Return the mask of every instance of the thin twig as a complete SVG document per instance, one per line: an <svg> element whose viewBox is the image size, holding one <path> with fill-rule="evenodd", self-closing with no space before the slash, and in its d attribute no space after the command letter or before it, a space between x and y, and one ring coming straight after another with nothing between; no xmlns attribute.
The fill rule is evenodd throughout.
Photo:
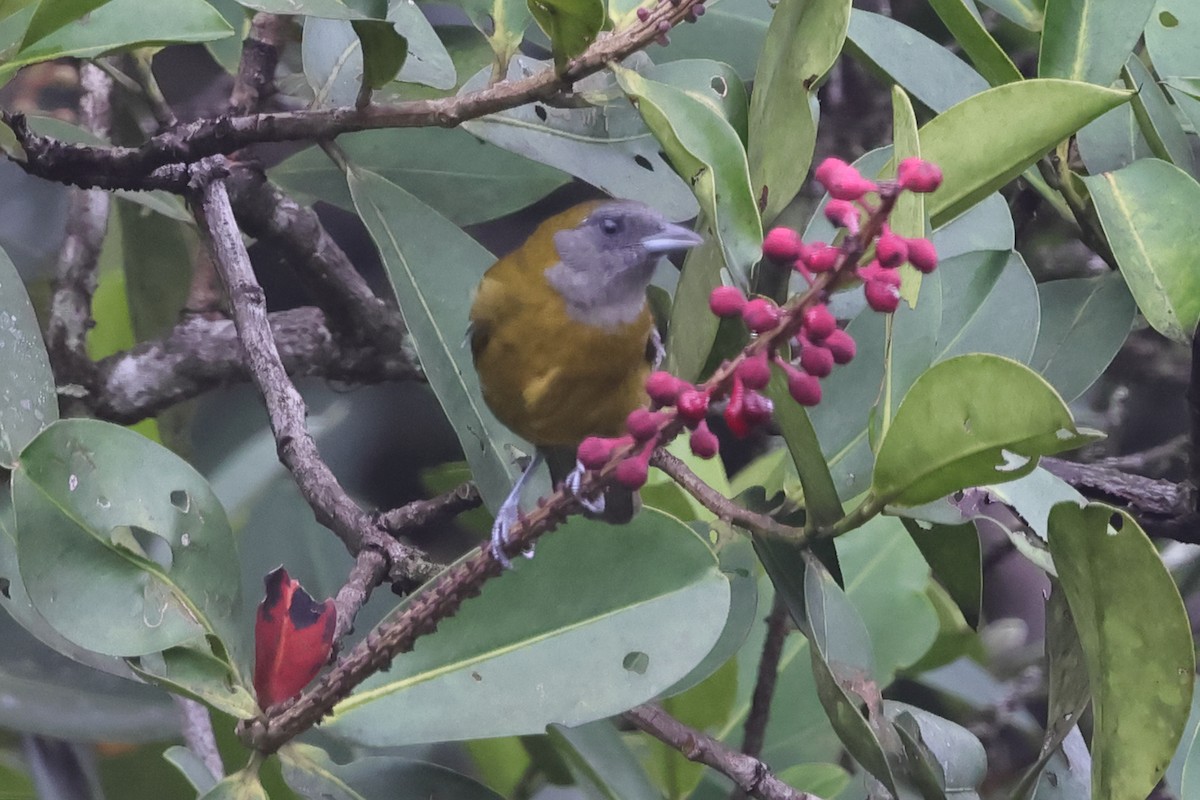
<svg viewBox="0 0 1200 800"><path fill-rule="evenodd" d="M200 759L216 781L220 781L225 775L224 768L217 744L208 710L205 706L191 699L178 695L172 696L181 713L182 721L182 734L187 748Z"/></svg>
<svg viewBox="0 0 1200 800"><path fill-rule="evenodd" d="M437 497L425 500L416 500L394 510L382 514L377 518L380 525L395 535L410 533L415 530L452 517L464 512L481 506L483 500L474 482L465 482L454 489Z"/></svg>
<svg viewBox="0 0 1200 800"><path fill-rule="evenodd" d="M765 740L765 734L776 683L784 641L790 629L790 615L781 593L776 592L772 609L766 620L767 629L750 708L745 722L742 752L749 756L760 757ZM735 793L735 797L744 796Z"/></svg>
<svg viewBox="0 0 1200 800"><path fill-rule="evenodd" d="M749 796L763 800L820 800L816 796L795 789L782 781L759 759L734 750L717 740L676 720L655 704L644 704L624 712L623 717L638 728L677 750L687 759L713 768L732 780L738 788Z"/></svg>
<svg viewBox="0 0 1200 800"><path fill-rule="evenodd" d="M804 539L804 530L778 522L769 516L745 509L722 495L707 484L680 459L660 447L651 455L650 464L664 472L709 510L724 521L756 533L794 541Z"/></svg>
<svg viewBox="0 0 1200 800"><path fill-rule="evenodd" d="M356 558L354 565L346 582L339 590L334 600L337 611L337 620L334 635L334 642L339 644L343 637L352 632L357 614L366 603L375 587L384 580L387 570L387 559L377 551L368 549L360 552Z"/></svg>
<svg viewBox="0 0 1200 800"><path fill-rule="evenodd" d="M141 93L154 117L160 131L171 128L177 124L178 120L173 110L165 99L152 68L152 56L148 50L130 54L129 61L134 73L133 77L141 89Z"/></svg>

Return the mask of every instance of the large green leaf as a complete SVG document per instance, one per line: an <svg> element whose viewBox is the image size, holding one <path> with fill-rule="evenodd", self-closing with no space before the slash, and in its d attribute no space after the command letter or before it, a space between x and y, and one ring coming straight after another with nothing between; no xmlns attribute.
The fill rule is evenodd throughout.
<svg viewBox="0 0 1200 800"><path fill-rule="evenodd" d="M1045 0L980 0L984 5L991 8L1014 23L1031 31L1039 31L1042 25Z"/></svg>
<svg viewBox="0 0 1200 800"><path fill-rule="evenodd" d="M84 16L110 1L111 0L39 0L21 44L22 49L39 40L70 23L78 21Z"/></svg>
<svg viewBox="0 0 1200 800"><path fill-rule="evenodd" d="M441 765L394 756L376 756L360 758L343 765L335 763L324 749L298 742L289 742L278 752L284 779L291 788L304 797L323 800L427 800L434 797L452 797L456 800L501 800L499 795L472 779Z"/></svg>
<svg viewBox="0 0 1200 800"><path fill-rule="evenodd" d="M1186 76L1200 76L1200 50L1195 46L1200 30L1200 6L1190 0L1158 0L1151 14L1144 31L1146 50L1157 74L1162 77L1172 98L1181 112L1192 122L1193 128L1200 128L1200 100L1179 90L1180 86L1176 79L1186 80Z"/></svg>
<svg viewBox="0 0 1200 800"><path fill-rule="evenodd" d="M1017 362L991 355L965 355L936 364L922 375L909 390L879 448L872 479L872 493L881 501L907 506L925 504L959 489L1020 478L1036 468L1036 457L1080 446L1089 439L1078 431L1064 402L1040 376Z"/></svg>
<svg viewBox="0 0 1200 800"><path fill-rule="evenodd" d="M807 175L816 138L817 119L813 104L818 80L828 71L841 51L849 20L851 3L847 0L782 0L776 8L755 75L750 114L749 162L753 197L766 199L761 218L769 224L796 195Z"/></svg>
<svg viewBox="0 0 1200 800"><path fill-rule="evenodd" d="M420 128L362 132L339 137L338 142L351 163L395 183L460 226L502 217L534 202L570 180L566 174L483 142L461 129ZM323 200L348 210L354 210L345 175L318 146L313 146L283 161L268 172L270 178L295 197Z"/></svg>
<svg viewBox="0 0 1200 800"><path fill-rule="evenodd" d="M921 150L924 158L939 165L945 175L943 185L927 199L927 208L935 227L956 216L1018 175L1056 145L1096 117L1128 100L1129 93L1076 82L1053 79L1038 79L1008 84L994 88L959 103L933 119L920 130ZM1006 126L995 125L997 119L1007 120Z"/></svg>
<svg viewBox="0 0 1200 800"><path fill-rule="evenodd" d="M56 422L25 447L13 476L20 574L35 609L65 638L92 651L121 656L140 656L184 644L202 644L206 635L221 635L227 648L233 638L227 628L239 600L236 553L225 513L202 477L173 453L124 428L93 420L73 419Z"/></svg>
<svg viewBox="0 0 1200 800"><path fill-rule="evenodd" d="M532 449L504 427L487 408L481 396L469 349L463 346L467 335L469 306L476 285L495 258L460 229L401 188L370 171L354 168L347 173L350 191L360 215L378 248L426 375L455 430L481 492L491 508L496 508L510 490L515 471L512 462L512 449L530 453Z"/></svg>
<svg viewBox="0 0 1200 800"><path fill-rule="evenodd" d="M1062 78L1107 86L1113 83L1137 42L1156 0L1125 0L1115 3L1104 0L1046 0L1044 23L1038 65L1038 75L1042 78Z"/></svg>
<svg viewBox="0 0 1200 800"><path fill-rule="evenodd" d="M707 58L729 64L745 82L753 80L770 21L773 15L773 7L765 0L719 0L713 3L706 3L706 18L703 24L676 26L670 33L670 47L653 52L657 63L679 59ZM625 4L632 5L632 0L619 0ZM610 8L617 3L610 0Z"/></svg>
<svg viewBox="0 0 1200 800"><path fill-rule="evenodd" d="M1050 546L1084 652L1093 699L1092 796L1101 800L1147 796L1160 779L1178 743L1188 717L1195 673L1195 655L1188 617L1175 584L1153 544L1130 515L1107 505L1060 503L1050 513Z"/></svg>
<svg viewBox="0 0 1200 800"><path fill-rule="evenodd" d="M486 585L480 598L471 601L384 673L373 676L337 708L323 728L364 743L384 745L535 733L552 723L575 725L609 716L653 697L679 680L708 653L723 629L729 611L730 587L707 544L678 520L646 508L632 525L614 527L577 517L538 545L536 558L515 565L511 573Z"/></svg>
<svg viewBox="0 0 1200 800"><path fill-rule="evenodd" d="M233 31L220 14L203 0L173 0L170 14L163 16L159 0L110 0L90 13L87 24L66 25L30 44L0 66L0 80L5 80L23 65L64 57L90 58L100 55L139 47L212 41L230 36Z"/></svg>
<svg viewBox="0 0 1200 800"><path fill-rule="evenodd" d="M1090 278L1077 278L1046 282L1038 285L1041 310L1041 318L1036 347L1029 365L1038 372L1069 402L1081 395L1103 372L1126 339L1136 315L1136 306L1122 277L1116 272Z"/></svg>
<svg viewBox="0 0 1200 800"><path fill-rule="evenodd" d="M1135 54L1130 57L1121 74L1125 87L1136 92L1129 103L1142 132L1156 157L1167 160L1190 173L1194 172L1190 137L1185 132L1180 115L1164 93L1167 89L1159 86L1156 79Z"/></svg>
<svg viewBox="0 0 1200 800"><path fill-rule="evenodd" d="M561 72L569 60L582 53L595 38L605 23L606 14L603 0L528 0L528 5L534 19L550 39L556 67Z"/></svg>
<svg viewBox="0 0 1200 800"><path fill-rule="evenodd" d="M1154 159L1142 159L1119 171L1084 178L1107 238L1131 292L1147 321L1160 333L1182 343L1188 341L1200 315L1200 276L1194 268L1191 256L1200 246L1200 229L1186 210L1200 205L1200 187L1194 179L1173 165Z"/></svg>
<svg viewBox="0 0 1200 800"><path fill-rule="evenodd" d="M622 88L634 101L647 124L667 153L676 172L688 181L711 226L712 233L721 244L726 268L736 276L743 276L761 254L762 228L756 202L751 187L746 155L737 133L727 120L710 106L687 92L647 78L633 71L613 65L613 69Z"/></svg>
<svg viewBox="0 0 1200 800"><path fill-rule="evenodd" d="M973 3L968 0L931 0L930 4L982 75L994 86L1024 79L1021 73L983 24Z"/></svg>
<svg viewBox="0 0 1200 800"><path fill-rule="evenodd" d="M6 252L0 249L0 369L6 377L0 390L0 465L11 469L15 464L17 455L40 430L58 418L58 409L55 382L41 337L39 324L21 278Z"/></svg>
<svg viewBox="0 0 1200 800"><path fill-rule="evenodd" d="M576 84L594 106L581 109L556 108L540 103L531 103L464 123L463 128L485 141L576 176L615 197L636 198L652 206L675 221L695 217L698 205L687 184L675 174L660 151L660 146L639 115L623 97L615 97L616 86L610 75L597 75ZM547 63L517 55L509 66L507 76L510 81L549 67ZM488 69L471 78L462 88L463 93L486 88L492 75Z"/></svg>

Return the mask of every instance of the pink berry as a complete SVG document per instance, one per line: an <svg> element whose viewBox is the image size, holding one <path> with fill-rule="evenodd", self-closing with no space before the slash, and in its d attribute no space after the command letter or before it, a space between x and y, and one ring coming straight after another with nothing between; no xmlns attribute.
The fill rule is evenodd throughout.
<svg viewBox="0 0 1200 800"><path fill-rule="evenodd" d="M942 184L943 176L941 170L936 164L917 158L906 158L900 162L897 173L897 181L901 188L918 193L927 193L935 191Z"/></svg>
<svg viewBox="0 0 1200 800"><path fill-rule="evenodd" d="M726 423L731 432L738 438L743 438L749 433L750 425L744 414L745 398L745 387L741 380L735 376L732 385L729 398L723 415Z"/></svg>
<svg viewBox="0 0 1200 800"><path fill-rule="evenodd" d="M585 438L580 444L577 450L577 458L587 469L598 469L606 464L619 440L593 436Z"/></svg>
<svg viewBox="0 0 1200 800"><path fill-rule="evenodd" d="M769 383L771 375L769 362L766 353L761 353L744 359L738 365L736 371L737 376L742 380L746 387L756 390L762 389Z"/></svg>
<svg viewBox="0 0 1200 800"><path fill-rule="evenodd" d="M836 329L824 340L823 344L831 353L836 364L843 365L849 363L856 354L856 344L853 338L844 330Z"/></svg>
<svg viewBox="0 0 1200 800"><path fill-rule="evenodd" d="M798 403L805 406L815 406L820 403L822 391L819 380L815 377L810 375L787 364L785 368L787 373L789 394Z"/></svg>
<svg viewBox="0 0 1200 800"><path fill-rule="evenodd" d="M639 7L636 13L639 20L643 23L647 21L650 15L649 9L643 7Z"/></svg>
<svg viewBox="0 0 1200 800"><path fill-rule="evenodd" d="M647 379L645 385L646 391L652 401L661 406L673 406L682 390L688 384L670 373L663 371L655 371Z"/></svg>
<svg viewBox="0 0 1200 800"><path fill-rule="evenodd" d="M836 226L846 228L853 234L858 232L860 217L858 208L851 202L847 200L831 199L825 206L824 213L827 219Z"/></svg>
<svg viewBox="0 0 1200 800"><path fill-rule="evenodd" d="M834 364L834 359L831 351L824 347L810 343L805 345L801 353L800 362L801 367L811 375L820 378L828 376L832 371Z"/></svg>
<svg viewBox="0 0 1200 800"><path fill-rule="evenodd" d="M898 308L900 297L898 284L893 284L878 278L866 282L864 290L868 305L874 310L881 313L892 313Z"/></svg>
<svg viewBox="0 0 1200 800"><path fill-rule="evenodd" d="M744 400L742 417L752 426L760 426L769 422L773 414L773 402L763 395L752 391L747 391Z"/></svg>
<svg viewBox="0 0 1200 800"><path fill-rule="evenodd" d="M721 317L733 317L741 314L747 302L746 298L740 289L732 286L720 286L713 289L710 295L710 309L714 315Z"/></svg>
<svg viewBox="0 0 1200 800"><path fill-rule="evenodd" d="M831 197L839 200L850 201L860 200L867 193L877 191L878 188L875 183L865 178L854 167L848 167L847 169L837 174L831 182L825 185Z"/></svg>
<svg viewBox="0 0 1200 800"><path fill-rule="evenodd" d="M759 334L772 330L779 322L781 318L781 312L777 305L764 298L756 298L747 302L742 309L742 317L750 331Z"/></svg>
<svg viewBox="0 0 1200 800"><path fill-rule="evenodd" d="M926 274L933 272L938 262L938 257L932 242L925 238L907 239L907 259L912 266L919 271Z"/></svg>
<svg viewBox="0 0 1200 800"><path fill-rule="evenodd" d="M836 319L825 304L817 303L804 309L802 316L802 322L803 330L810 340L820 342L837 329Z"/></svg>
<svg viewBox="0 0 1200 800"><path fill-rule="evenodd" d="M659 430L660 416L644 408L639 408L629 413L626 422L626 428L635 441L642 442L648 441L656 436Z"/></svg>
<svg viewBox="0 0 1200 800"><path fill-rule="evenodd" d="M908 248L904 238L896 234L885 223L876 244L876 257L881 265L886 268L897 268L908 259Z"/></svg>
<svg viewBox="0 0 1200 800"><path fill-rule="evenodd" d="M803 246L800 235L794 230L784 227L775 227L768 232L763 242L763 253L765 257L778 262L793 262L800 254Z"/></svg>
<svg viewBox="0 0 1200 800"><path fill-rule="evenodd" d="M821 242L817 242L807 249L804 255L804 262L812 272L817 273L828 272L836 267L840 254L840 249Z"/></svg>
<svg viewBox="0 0 1200 800"><path fill-rule="evenodd" d="M685 422L694 425L704 420L707 413L709 398L707 393L693 389L689 389L682 392L679 396L677 406L679 414Z"/></svg>
<svg viewBox="0 0 1200 800"><path fill-rule="evenodd" d="M834 177L843 171L851 168L848 163L840 159L834 157L830 157L823 160L817 167L814 172L814 179L823 186L827 187Z"/></svg>
<svg viewBox="0 0 1200 800"><path fill-rule="evenodd" d="M653 448L646 448L643 452L629 457L620 462L614 471L614 477L617 483L629 490L637 490L645 484L648 476L648 466L649 455Z"/></svg>
<svg viewBox="0 0 1200 800"><path fill-rule="evenodd" d="M703 459L710 459L718 452L719 444L717 437L709 430L706 423L702 421L692 433L689 440L690 448L695 455Z"/></svg>

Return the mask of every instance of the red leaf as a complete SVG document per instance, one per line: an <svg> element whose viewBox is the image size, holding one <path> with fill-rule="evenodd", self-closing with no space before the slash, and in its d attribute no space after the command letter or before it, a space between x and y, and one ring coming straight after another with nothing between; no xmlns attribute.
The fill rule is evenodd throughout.
<svg viewBox="0 0 1200 800"><path fill-rule="evenodd" d="M281 566L268 574L264 579L266 594L258 609L255 628L255 661L254 684L260 706L264 709L296 696L312 679L327 661L331 652L336 621L336 610L332 598L318 604Z"/></svg>

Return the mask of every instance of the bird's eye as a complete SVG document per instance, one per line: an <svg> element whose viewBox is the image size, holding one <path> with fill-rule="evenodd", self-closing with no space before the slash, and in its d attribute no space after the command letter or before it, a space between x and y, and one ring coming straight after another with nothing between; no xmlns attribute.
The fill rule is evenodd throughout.
<svg viewBox="0 0 1200 800"><path fill-rule="evenodd" d="M619 232L622 226L618 219L610 217L606 217L601 220L600 225L602 231L607 235L613 235Z"/></svg>

